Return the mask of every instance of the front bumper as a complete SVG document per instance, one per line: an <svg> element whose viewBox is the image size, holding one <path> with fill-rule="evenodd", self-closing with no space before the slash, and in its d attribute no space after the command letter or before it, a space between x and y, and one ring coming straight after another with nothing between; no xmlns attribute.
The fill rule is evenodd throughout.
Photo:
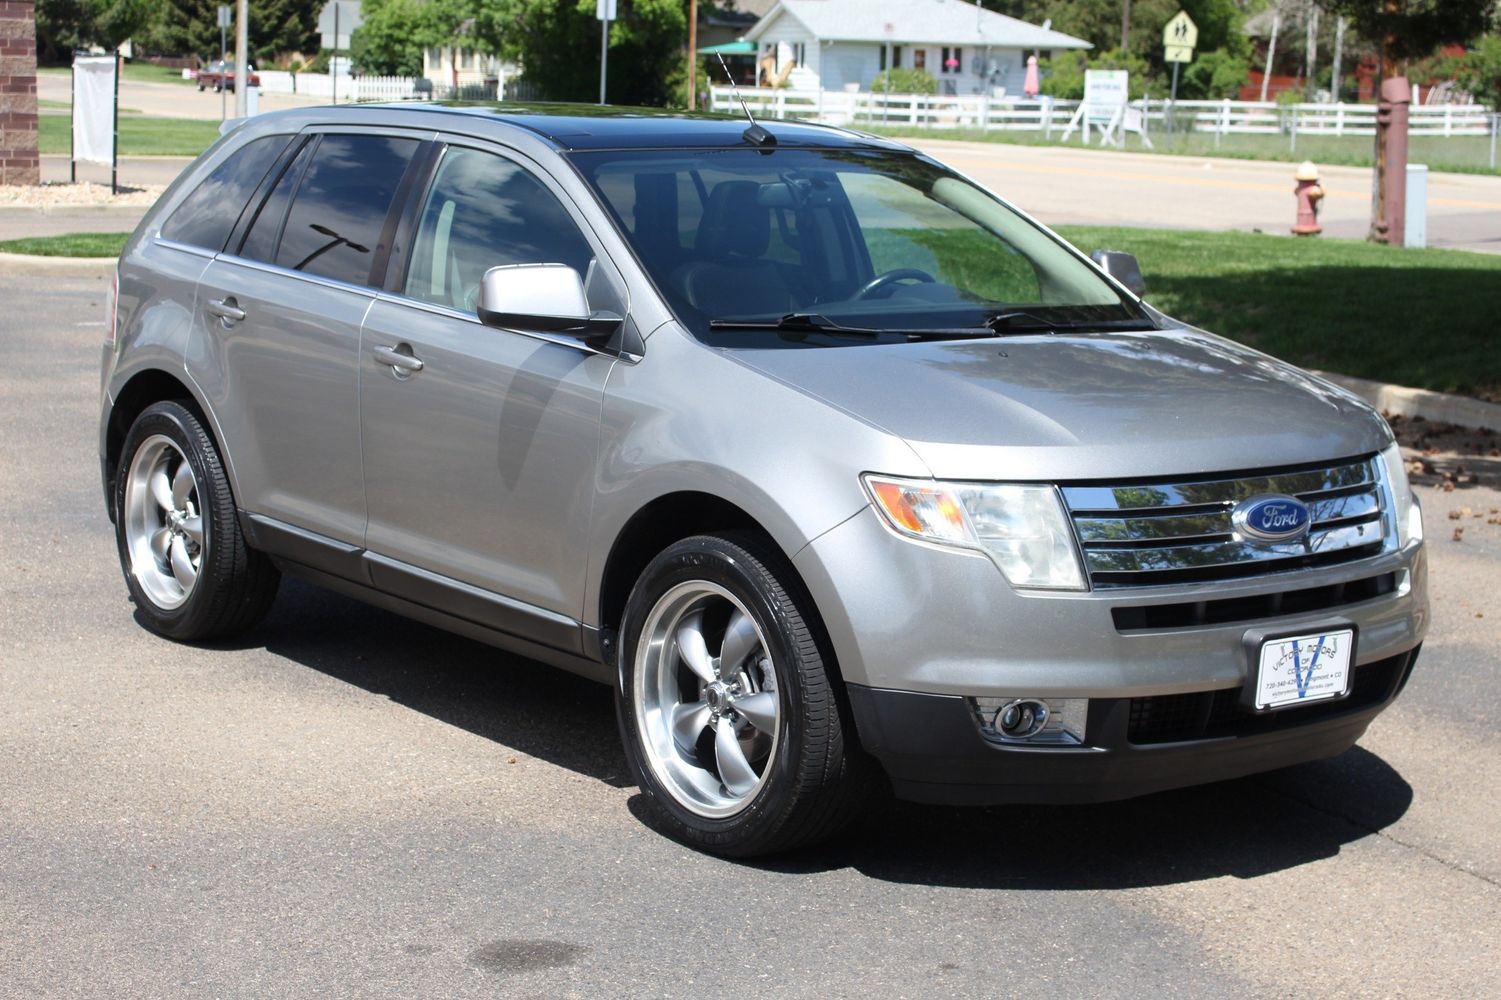
<svg viewBox="0 0 1501 1000"><path fill-rule="evenodd" d="M1239 688L1186 697L1199 703L1171 703L1161 698L1110 698L1091 701L1084 745L1072 747L1037 747L995 743L983 737L968 698L849 685L850 703L864 748L883 765L898 797L919 802L974 805L1014 803L1073 803L1106 801L1237 777L1337 755L1352 746L1406 683L1418 654L1416 649L1356 668L1352 693L1345 699L1257 716L1239 706Z"/></svg>

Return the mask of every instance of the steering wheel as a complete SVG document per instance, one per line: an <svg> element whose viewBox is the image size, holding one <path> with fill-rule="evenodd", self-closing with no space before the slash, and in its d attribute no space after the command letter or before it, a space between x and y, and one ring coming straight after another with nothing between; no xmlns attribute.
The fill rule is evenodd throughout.
<svg viewBox="0 0 1501 1000"><path fill-rule="evenodd" d="M890 270L878 275L864 285L852 296L852 300L861 300L869 297L878 290L897 281L910 280L926 283L933 283L937 280L927 272L914 268L905 267Z"/></svg>

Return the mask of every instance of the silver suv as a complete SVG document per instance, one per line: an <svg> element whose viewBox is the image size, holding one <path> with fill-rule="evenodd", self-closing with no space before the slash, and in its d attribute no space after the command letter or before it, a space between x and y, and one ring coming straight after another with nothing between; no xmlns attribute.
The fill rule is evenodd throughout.
<svg viewBox="0 0 1501 1000"><path fill-rule="evenodd" d="M1349 748L1406 682L1428 622L1421 516L1387 425L1367 406L1311 375L1162 315L1141 300L1135 263L1120 253L1088 259L1026 216L927 156L872 136L805 124L542 108L368 106L263 115L233 129L185 172L141 223L122 254L103 369L101 470L126 582L147 627L183 642L249 629L267 612L283 571L614 686L625 753L658 827L692 845L731 856L781 850L834 832L885 782L902 798L931 802L1086 801L1124 797L1327 757Z"/></svg>

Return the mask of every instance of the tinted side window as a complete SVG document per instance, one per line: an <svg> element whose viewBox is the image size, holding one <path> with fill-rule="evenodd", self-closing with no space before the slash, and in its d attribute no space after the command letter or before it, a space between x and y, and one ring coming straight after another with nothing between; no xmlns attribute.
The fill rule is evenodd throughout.
<svg viewBox="0 0 1501 1000"><path fill-rule="evenodd" d="M355 284L367 284L370 267L397 188L418 143L415 139L382 137L373 135L326 135L320 142L294 197L275 258L275 264Z"/></svg>
<svg viewBox="0 0 1501 1000"><path fill-rule="evenodd" d="M207 176L179 205L162 227L162 237L216 251L222 249L245 204L292 137L278 134L254 140L236 150Z"/></svg>
<svg viewBox="0 0 1501 1000"><path fill-rule="evenodd" d="M238 249L238 255L246 258L270 262L274 261L286 211L297 183L317 143L311 140L301 148L276 181L269 194L259 208Z"/></svg>
<svg viewBox="0 0 1501 1000"><path fill-rule="evenodd" d="M472 312L481 277L488 268L504 264L565 263L585 276L594 252L557 198L525 169L497 155L454 146L446 151L423 208L405 288L409 296Z"/></svg>

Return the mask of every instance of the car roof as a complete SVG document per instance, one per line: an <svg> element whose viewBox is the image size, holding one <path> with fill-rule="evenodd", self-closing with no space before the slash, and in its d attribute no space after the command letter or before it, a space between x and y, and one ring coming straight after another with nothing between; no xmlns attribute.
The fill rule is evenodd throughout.
<svg viewBox="0 0 1501 1000"><path fill-rule="evenodd" d="M744 136L750 122L744 116L579 104L551 103L520 104L507 102L401 102L357 106L480 119L510 125L536 134L563 151L615 149L720 148L755 146ZM829 125L787 120L763 120L757 122L771 134L779 147L858 148L910 151L904 145L875 136ZM458 123L439 126L464 131Z"/></svg>

